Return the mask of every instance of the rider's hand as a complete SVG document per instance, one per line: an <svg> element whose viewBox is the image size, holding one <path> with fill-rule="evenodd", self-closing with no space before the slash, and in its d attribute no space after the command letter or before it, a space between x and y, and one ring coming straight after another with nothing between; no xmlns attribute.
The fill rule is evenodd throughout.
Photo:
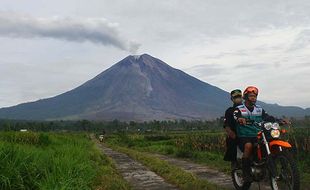
<svg viewBox="0 0 310 190"><path fill-rule="evenodd" d="M236 139L236 135L235 132L231 131L229 135L231 139Z"/></svg>
<svg viewBox="0 0 310 190"><path fill-rule="evenodd" d="M238 118L238 120L239 124L243 125L247 125L245 124L247 123L245 118Z"/></svg>

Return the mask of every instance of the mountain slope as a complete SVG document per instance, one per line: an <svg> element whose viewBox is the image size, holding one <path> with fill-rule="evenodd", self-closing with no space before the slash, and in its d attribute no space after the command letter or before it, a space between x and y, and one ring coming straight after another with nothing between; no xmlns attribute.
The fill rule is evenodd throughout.
<svg viewBox="0 0 310 190"><path fill-rule="evenodd" d="M221 116L230 102L228 93L216 87L201 81L187 74L182 71L171 67L162 61L147 54L139 56L129 56L119 62L89 81L74 89L58 96L29 103L22 104L7 108L0 109L0 118L45 120L48 119L80 119L103 120L110 120L114 119L143 121L157 119L157 120L172 119L210 119ZM270 109L270 113L275 111L279 115L288 115L301 116L305 115L305 110L295 107L282 107L275 105L268 105L266 104L262 106Z"/></svg>

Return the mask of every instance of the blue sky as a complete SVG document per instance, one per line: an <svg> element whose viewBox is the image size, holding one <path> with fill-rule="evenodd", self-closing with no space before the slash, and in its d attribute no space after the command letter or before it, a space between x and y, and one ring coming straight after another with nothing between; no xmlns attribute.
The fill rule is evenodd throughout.
<svg viewBox="0 0 310 190"><path fill-rule="evenodd" d="M9 106L28 101L54 96L78 86L114 64L129 54L138 54L147 53L161 59L174 67L182 70L204 81L228 91L235 88L244 88L248 85L255 85L259 87L261 92L259 98L264 101L284 105L297 105L303 107L310 107L310 55L310 1L268 0L255 1L243 0L190 0L167 0L163 1L153 0L109 0L62 0L46 1L29 0L25 1L15 0L0 0L0 107Z"/></svg>

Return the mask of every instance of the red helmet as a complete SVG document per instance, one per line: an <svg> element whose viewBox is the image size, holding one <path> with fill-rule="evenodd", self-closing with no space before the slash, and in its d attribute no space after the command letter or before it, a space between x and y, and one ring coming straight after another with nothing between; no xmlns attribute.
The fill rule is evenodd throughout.
<svg viewBox="0 0 310 190"><path fill-rule="evenodd" d="M244 90L243 94L244 98L247 94L252 93L256 94L257 97L259 91L257 90L259 89L253 86L250 86L248 87Z"/></svg>

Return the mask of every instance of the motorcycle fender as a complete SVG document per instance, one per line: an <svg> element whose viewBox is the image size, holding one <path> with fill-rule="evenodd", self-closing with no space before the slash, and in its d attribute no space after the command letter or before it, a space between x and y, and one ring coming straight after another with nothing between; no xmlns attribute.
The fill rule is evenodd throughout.
<svg viewBox="0 0 310 190"><path fill-rule="evenodd" d="M275 140L273 141L272 141L269 143L270 147L275 146L280 146L288 148L291 148L292 147L288 142L280 140Z"/></svg>

